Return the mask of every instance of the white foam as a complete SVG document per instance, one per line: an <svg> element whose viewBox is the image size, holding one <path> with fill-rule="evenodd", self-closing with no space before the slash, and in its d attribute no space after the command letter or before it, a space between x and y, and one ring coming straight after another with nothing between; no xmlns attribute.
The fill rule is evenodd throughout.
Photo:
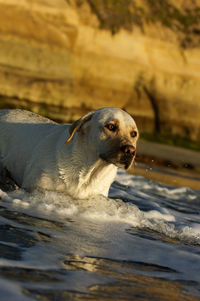
<svg viewBox="0 0 200 301"><path fill-rule="evenodd" d="M123 200L107 198L100 196L86 200L75 200L64 194L53 192L47 192L43 194L39 192L35 192L30 194L22 190L18 190L8 193L0 192L1 197L4 202L15 210L22 210L29 214L42 217L46 217L58 220L62 219L63 221L68 217L78 217L103 221L115 221L124 223L141 228L148 228L152 230L163 234L170 237L177 238L181 240L187 240L191 242L200 243L198 228L196 227L195 232L191 227L185 226L178 228L173 225L165 222L175 222L176 218L165 207L161 212L159 204L155 204L154 209L146 212L139 210L138 207L131 203L125 203ZM175 193L183 192L185 189L178 189ZM139 192L140 196L146 196L141 192ZM129 185L131 185L131 180L129 175Z"/></svg>
<svg viewBox="0 0 200 301"><path fill-rule="evenodd" d="M145 213L145 217L148 219L156 219L163 220L171 222L174 222L175 221L175 217L169 214L163 214L158 211L154 210L150 211Z"/></svg>

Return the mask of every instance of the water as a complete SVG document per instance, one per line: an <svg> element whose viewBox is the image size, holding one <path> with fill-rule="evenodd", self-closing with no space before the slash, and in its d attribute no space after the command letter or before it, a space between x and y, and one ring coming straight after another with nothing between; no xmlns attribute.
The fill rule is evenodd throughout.
<svg viewBox="0 0 200 301"><path fill-rule="evenodd" d="M98 197L85 201L75 201L64 195L48 191L45 195L39 193L29 194L22 190L6 193L0 190L0 216L0 297L2 301L15 300L102 300L200 300L200 191L195 191L185 187L177 188L162 185L139 176L133 176L120 171L110 190L109 198Z"/></svg>

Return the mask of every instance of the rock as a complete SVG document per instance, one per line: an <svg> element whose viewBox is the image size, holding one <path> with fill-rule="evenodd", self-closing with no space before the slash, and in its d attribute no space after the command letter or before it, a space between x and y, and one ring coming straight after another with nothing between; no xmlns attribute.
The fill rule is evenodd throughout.
<svg viewBox="0 0 200 301"><path fill-rule="evenodd" d="M92 109L105 106L115 106L122 107L134 116L142 132L176 135L198 142L200 138L200 28L199 22L200 12L200 0L189 3L181 0L165 0L161 1L141 0L123 0L113 4L113 1L51 0L22 0L17 2L13 0L0 0L0 88L1 102L0 107L23 107L43 114L55 119L66 121L76 119L82 114Z"/></svg>

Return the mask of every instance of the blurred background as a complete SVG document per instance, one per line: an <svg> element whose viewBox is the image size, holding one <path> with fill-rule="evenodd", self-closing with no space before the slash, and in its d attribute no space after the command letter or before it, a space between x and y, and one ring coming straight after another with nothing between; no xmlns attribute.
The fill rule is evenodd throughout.
<svg viewBox="0 0 200 301"><path fill-rule="evenodd" d="M111 106L121 107L134 117L138 125L142 138L156 142L175 145L200 151L200 0L55 0L0 0L0 108L20 108L27 109L51 118L60 122L71 122L87 112L100 107Z"/></svg>

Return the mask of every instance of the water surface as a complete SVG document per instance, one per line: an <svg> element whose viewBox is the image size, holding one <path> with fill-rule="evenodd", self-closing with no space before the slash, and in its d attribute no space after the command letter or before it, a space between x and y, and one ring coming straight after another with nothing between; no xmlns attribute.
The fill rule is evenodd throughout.
<svg viewBox="0 0 200 301"><path fill-rule="evenodd" d="M22 190L6 193L0 191L1 198L0 209L0 268L1 272L0 281L0 294L1 300L121 300L200 300L200 191L182 187L176 188L160 184L140 176L129 175L120 171L110 190L109 198L98 197L85 201L73 200L62 194L48 192L44 195L39 193L28 194Z"/></svg>

